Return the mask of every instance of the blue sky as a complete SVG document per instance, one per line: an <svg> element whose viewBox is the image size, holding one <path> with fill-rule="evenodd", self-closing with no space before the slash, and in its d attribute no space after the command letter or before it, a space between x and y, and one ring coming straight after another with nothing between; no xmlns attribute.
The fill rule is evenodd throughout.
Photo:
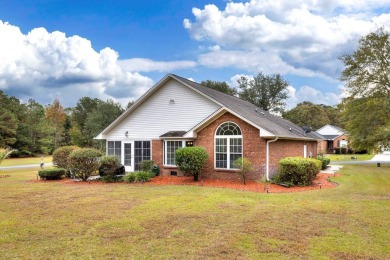
<svg viewBox="0 0 390 260"><path fill-rule="evenodd" d="M206 79L222 81L234 86L241 75L252 76L261 71L267 74L280 73L290 84L289 108L300 102L309 101L331 105L338 103L343 94L343 84L337 80L343 68L339 59L340 55L354 52L360 37L380 27L390 28L390 0L351 0L329 1L302 0L298 1L274 0L228 1L224 0L196 1L169 0L139 1L50 1L1 0L0 5L0 89L25 101L32 98L43 104L51 103L57 96L64 106L74 106L80 97L89 96L104 99L112 98L123 104L137 98L167 73L174 73L199 82Z"/></svg>

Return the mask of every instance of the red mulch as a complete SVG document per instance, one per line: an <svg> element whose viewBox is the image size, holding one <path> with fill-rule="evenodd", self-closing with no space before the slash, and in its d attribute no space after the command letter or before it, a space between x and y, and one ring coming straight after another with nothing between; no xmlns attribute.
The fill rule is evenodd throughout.
<svg viewBox="0 0 390 260"><path fill-rule="evenodd" d="M143 184L144 185L187 185L202 186L224 188L255 192L266 193L267 191L262 182L248 181L246 185L239 181L218 180L210 179L206 179L196 182L193 181L193 177L182 177L158 176ZM293 187L289 188L274 184L268 184L268 193L283 193L298 192L302 191L337 187L337 183L327 180L331 177L336 177L340 174L329 174L319 173L316 179L311 186L301 187ZM140 183L133 184L123 183L106 183L98 181L85 182L75 181L68 179L64 179L62 180L49 180L45 182L58 182L66 184L93 185L143 185ZM41 180L34 180L31 182L44 182Z"/></svg>
<svg viewBox="0 0 390 260"><path fill-rule="evenodd" d="M257 192L267 192L265 188L263 183L259 182L251 181L247 181L246 186L242 182L236 181L206 179L196 182L193 181L193 177L177 177L159 176L154 178L149 182L144 185L191 185L213 187L223 188L227 188L246 191ZM311 186L301 187L293 187L289 188L274 184L268 184L268 192L271 193L282 193L295 192L318 189L329 188L337 187L337 183L328 180L329 177L336 177L340 175L338 174L334 175L319 173L316 179Z"/></svg>

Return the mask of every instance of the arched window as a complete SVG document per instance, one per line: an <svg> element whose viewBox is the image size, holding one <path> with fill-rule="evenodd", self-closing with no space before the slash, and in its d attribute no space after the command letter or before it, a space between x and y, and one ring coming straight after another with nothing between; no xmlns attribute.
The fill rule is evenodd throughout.
<svg viewBox="0 0 390 260"><path fill-rule="evenodd" d="M224 169L235 169L233 164L236 159L242 157L242 135L241 130L238 125L232 122L225 122L218 127L215 134L215 168Z"/></svg>

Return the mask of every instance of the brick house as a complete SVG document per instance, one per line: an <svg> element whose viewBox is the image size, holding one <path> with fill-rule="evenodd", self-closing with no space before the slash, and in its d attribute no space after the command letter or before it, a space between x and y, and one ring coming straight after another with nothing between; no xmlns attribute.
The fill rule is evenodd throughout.
<svg viewBox="0 0 390 260"><path fill-rule="evenodd" d="M203 146L208 153L209 158L200 178L229 179L239 179L238 175L234 173L233 160L242 157L247 157L252 161L256 170L249 178L253 180L259 180L265 173L268 178L276 171L279 160L284 157L291 156L313 157L317 155L318 136L312 133L307 133L295 124L266 112L252 104L235 97L216 91L184 78L172 74L168 74L142 96L127 110L97 136L96 139L105 139L107 143L107 154L118 156L127 171L138 171L142 160L152 160L159 166L161 175L181 175L175 164L175 150L185 146Z"/></svg>
<svg viewBox="0 0 390 260"><path fill-rule="evenodd" d="M320 143L320 151L328 153L333 153L333 149L342 147L343 148L348 148L348 138L346 132L341 128L336 126L330 125L325 125L315 132L323 136L322 140Z"/></svg>

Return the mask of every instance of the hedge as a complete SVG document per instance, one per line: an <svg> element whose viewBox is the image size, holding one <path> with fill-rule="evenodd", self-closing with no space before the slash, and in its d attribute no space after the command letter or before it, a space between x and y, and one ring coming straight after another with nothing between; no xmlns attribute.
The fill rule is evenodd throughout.
<svg viewBox="0 0 390 260"><path fill-rule="evenodd" d="M53 168L51 169L42 169L38 171L38 174L41 179L50 180L62 179L60 178L65 174L66 170L62 168Z"/></svg>
<svg viewBox="0 0 390 260"><path fill-rule="evenodd" d="M311 185L313 181L316 177L320 170L322 165L321 161L316 159L296 157L288 157L280 160L279 163L278 174L272 180L277 183L286 184L290 186L307 186Z"/></svg>

